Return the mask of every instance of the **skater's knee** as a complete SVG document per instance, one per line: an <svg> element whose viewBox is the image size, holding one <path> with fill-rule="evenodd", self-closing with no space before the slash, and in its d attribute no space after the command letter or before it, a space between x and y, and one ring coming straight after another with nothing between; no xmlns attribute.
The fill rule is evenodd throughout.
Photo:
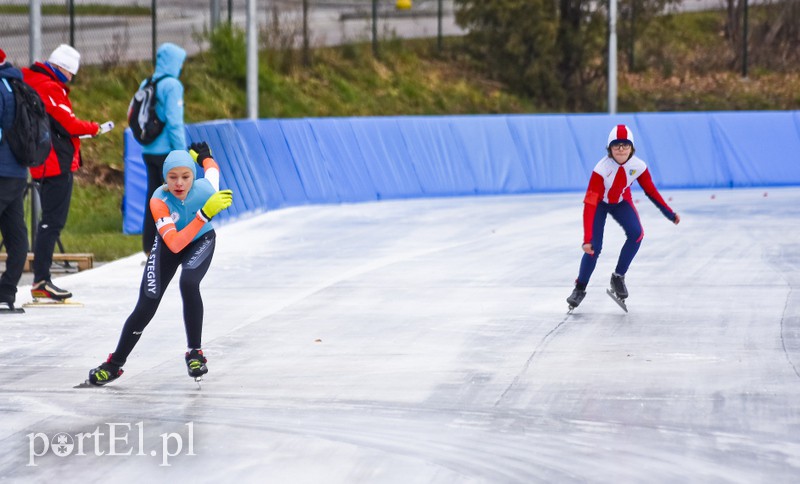
<svg viewBox="0 0 800 484"><path fill-rule="evenodd" d="M180 292L185 295L199 294L200 292L199 285L200 287L200 281L194 278L186 277L181 277L179 284Z"/></svg>
<svg viewBox="0 0 800 484"><path fill-rule="evenodd" d="M631 231L626 234L626 238L630 241L634 242L638 244L642 242L644 235L644 230L641 229L637 230Z"/></svg>

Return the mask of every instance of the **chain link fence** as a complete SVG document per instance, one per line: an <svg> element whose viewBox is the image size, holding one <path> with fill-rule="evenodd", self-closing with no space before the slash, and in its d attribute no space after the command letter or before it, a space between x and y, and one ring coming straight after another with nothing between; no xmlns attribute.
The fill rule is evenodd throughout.
<svg viewBox="0 0 800 484"><path fill-rule="evenodd" d="M182 46L192 55L206 47L206 33L215 25L229 22L241 29L245 29L247 0L131 0L123 3L115 0L41 0L41 49L39 59L32 59L30 0L5 0L0 6L0 45L15 65L29 65L31 61L45 59L53 49L62 43L70 44L80 51L83 64L108 65L131 61L154 59L154 48L163 42L172 42ZM278 29L295 37L294 45L323 46L370 40L376 35L381 37L434 37L438 35L460 35L464 33L454 22L452 0L414 0L410 9L398 10L396 0L256 0L257 25L261 31ZM372 20L375 13L378 21L374 30Z"/></svg>

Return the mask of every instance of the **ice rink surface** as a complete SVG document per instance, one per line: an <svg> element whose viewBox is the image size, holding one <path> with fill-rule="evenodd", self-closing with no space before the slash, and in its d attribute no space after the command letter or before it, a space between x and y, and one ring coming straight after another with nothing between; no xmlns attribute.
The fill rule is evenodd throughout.
<svg viewBox="0 0 800 484"><path fill-rule="evenodd" d="M85 308L33 309L0 318L0 477L6 482L165 482L356 483L577 482L798 482L800 471L800 289L800 188L731 190L661 191L683 220L675 227L639 192L634 193L646 232L642 247L627 276L629 314L624 314L604 292L623 239L622 230L609 218L603 252L583 304L568 316L566 303L580 260L582 193L435 199L291 208L258 215L219 228L215 259L202 287L205 301L204 347L210 371L200 389L186 374L184 333L176 278L118 381L103 388L73 389L114 349L122 324L136 301L144 257L137 255L54 281L73 291ZM28 299L29 287L20 287L20 303Z"/></svg>

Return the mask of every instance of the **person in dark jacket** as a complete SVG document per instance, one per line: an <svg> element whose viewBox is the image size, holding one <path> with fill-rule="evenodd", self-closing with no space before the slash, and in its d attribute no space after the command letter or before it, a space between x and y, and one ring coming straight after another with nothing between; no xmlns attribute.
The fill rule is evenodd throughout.
<svg viewBox="0 0 800 484"><path fill-rule="evenodd" d="M142 147L143 157L147 172L147 193L151 194L164 183L162 169L167 155L174 150L184 150L186 146L184 119L183 85L179 79L186 56L185 50L173 43L164 43L158 48L155 68L152 78L158 82L156 89L156 114L165 124L164 129L153 142ZM155 241L156 230L149 204L145 202L145 211L142 230L142 250L148 256ZM147 79L141 82L140 88L144 86Z"/></svg>
<svg viewBox="0 0 800 484"><path fill-rule="evenodd" d="M63 300L73 296L70 292L52 284L50 271L54 249L68 216L73 184L73 173L81 166L80 136L94 136L100 132L100 125L95 122L81 120L73 113L67 85L78 72L80 60L79 52L65 43L54 49L47 62L36 62L29 68L22 68L24 80L40 95L50 119L52 143L52 149L44 164L30 169L33 179L39 183L42 213L35 239L33 268L34 282L31 291L33 297Z"/></svg>
<svg viewBox="0 0 800 484"><path fill-rule="evenodd" d="M16 104L12 86L8 79L23 80L22 72L6 60L6 53L0 49L0 231L7 254L5 270L0 277L0 306L5 305L9 310L13 310L18 283L23 272L28 250L28 242L24 216L24 194L27 183L27 168L20 164L11 150L4 136L12 127L16 110Z"/></svg>

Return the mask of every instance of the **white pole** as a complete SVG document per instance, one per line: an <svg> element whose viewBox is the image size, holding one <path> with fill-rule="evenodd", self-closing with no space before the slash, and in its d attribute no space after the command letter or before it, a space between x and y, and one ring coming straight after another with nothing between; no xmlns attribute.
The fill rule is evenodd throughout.
<svg viewBox="0 0 800 484"><path fill-rule="evenodd" d="M258 118L258 38L256 4L256 0L247 0L247 17L246 21L247 53L247 73L246 77L247 109L247 117L254 120Z"/></svg>
<svg viewBox="0 0 800 484"><path fill-rule="evenodd" d="M37 61L41 60L42 38L42 27L41 4L41 0L30 0L29 9L29 64L32 64Z"/></svg>
<svg viewBox="0 0 800 484"><path fill-rule="evenodd" d="M617 0L609 0L609 32L608 75L608 108L609 114L616 114L617 110L617 35L616 31L617 13Z"/></svg>
<svg viewBox="0 0 800 484"><path fill-rule="evenodd" d="M220 22L220 5L219 0L211 0L210 5L210 31L214 31L218 26Z"/></svg>

